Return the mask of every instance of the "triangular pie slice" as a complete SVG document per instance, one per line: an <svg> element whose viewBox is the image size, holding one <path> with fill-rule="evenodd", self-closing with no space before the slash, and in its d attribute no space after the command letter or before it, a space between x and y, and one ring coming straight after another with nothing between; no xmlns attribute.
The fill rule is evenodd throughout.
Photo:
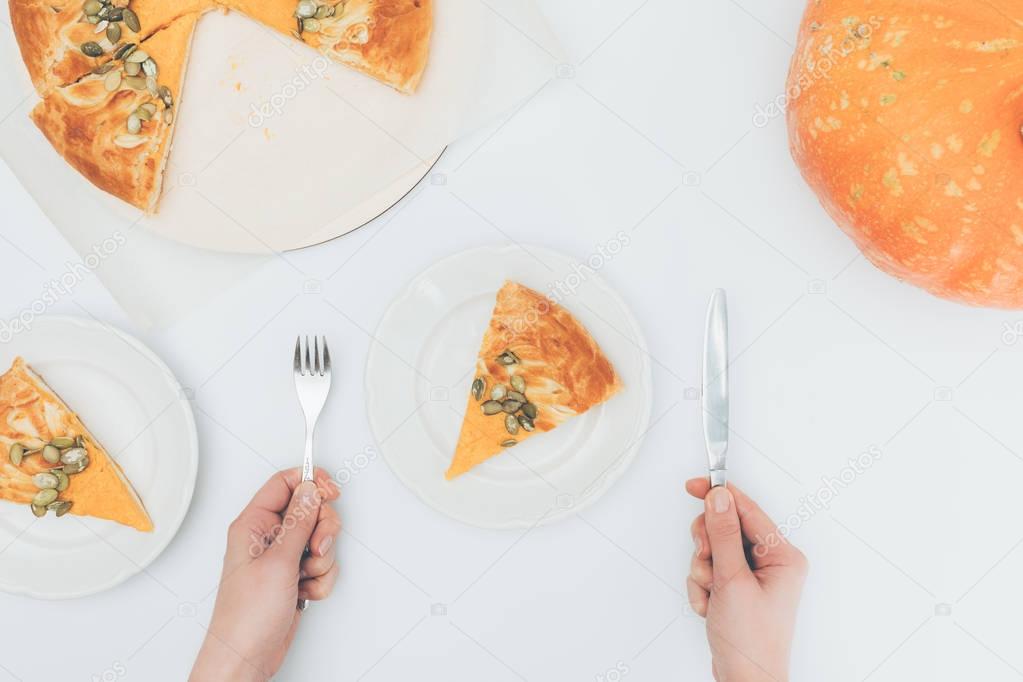
<svg viewBox="0 0 1023 682"><path fill-rule="evenodd" d="M535 291L515 282L506 282L499 292L489 325L483 337L463 423L453 459L445 477L449 480L462 474L488 459L538 434L552 430L571 417L581 414L612 397L621 389L622 384L612 365L588 332L567 310Z"/></svg>
<svg viewBox="0 0 1023 682"><path fill-rule="evenodd" d="M212 0L131 0L130 4L125 0L111 1L108 12L115 8L123 11L126 6L139 17L139 31L135 32L123 18L116 22L120 34L117 43L110 43L105 30L110 22L88 23L83 0L9 0L11 22L27 69L38 93L44 96L54 88L75 82L102 64L110 60L116 46L131 43L139 43L184 15L198 13L214 7ZM82 52L82 45L88 42L96 42L103 51L99 57L90 57Z"/></svg>
<svg viewBox="0 0 1023 682"><path fill-rule="evenodd" d="M111 61L111 70L101 74L89 74L74 84L54 89L33 109L31 117L56 150L73 167L98 187L147 212L154 212L159 201L164 169L170 152L176 112L194 30L199 14L191 13L178 19L146 40L124 59ZM157 76L148 78L144 71L132 76L128 75L132 59L143 54L157 64ZM133 115L138 129L133 131Z"/></svg>
<svg viewBox="0 0 1023 682"><path fill-rule="evenodd" d="M362 72L406 94L416 91L426 65L433 22L432 0L243 0L219 0L227 6L269 26L284 34L299 38L331 59ZM312 17L301 21L301 33L297 16L312 13Z"/></svg>
<svg viewBox="0 0 1023 682"><path fill-rule="evenodd" d="M39 479L57 478L56 469L68 470L66 487L59 491L50 506L60 507L62 503L71 503L64 513L108 519L147 532L153 530L153 524L141 501L117 464L86 428L78 417L20 357L15 359L10 369L0 379L0 499L29 506L40 492ZM73 451L83 448L88 459L85 468L76 474L74 463L82 453ZM51 462L43 457L59 452L66 461ZM30 454L12 455L11 449L17 444ZM45 453L39 450L48 444L58 449Z"/></svg>

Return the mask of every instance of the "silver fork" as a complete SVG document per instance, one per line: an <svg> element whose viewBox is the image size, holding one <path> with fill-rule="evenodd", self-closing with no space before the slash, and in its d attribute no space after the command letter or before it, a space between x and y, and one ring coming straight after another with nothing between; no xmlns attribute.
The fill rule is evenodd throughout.
<svg viewBox="0 0 1023 682"><path fill-rule="evenodd" d="M319 337L314 336L311 345L309 337L305 337L304 348L301 335L296 341L294 360L294 373L296 392L306 420L305 444L302 473L302 481L310 481L314 480L313 455L313 439L316 423L327 398L331 384L331 367L329 351L325 337L322 338L322 355ZM305 610L308 606L308 600L300 599L298 605L299 610Z"/></svg>

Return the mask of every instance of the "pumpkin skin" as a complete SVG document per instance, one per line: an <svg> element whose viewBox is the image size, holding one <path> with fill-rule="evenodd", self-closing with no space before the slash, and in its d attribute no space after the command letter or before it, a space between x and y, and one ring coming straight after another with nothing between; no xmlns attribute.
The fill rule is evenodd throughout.
<svg viewBox="0 0 1023 682"><path fill-rule="evenodd" d="M830 215L875 265L889 273L944 298L975 305L1004 308L1023 307L1023 0L948 1L944 0L809 0L788 77L787 118L791 152L803 176Z"/></svg>

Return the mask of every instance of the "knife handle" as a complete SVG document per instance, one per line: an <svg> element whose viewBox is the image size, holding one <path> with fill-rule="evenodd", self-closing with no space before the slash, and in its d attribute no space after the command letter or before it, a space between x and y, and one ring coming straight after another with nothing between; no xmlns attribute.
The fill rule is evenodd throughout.
<svg viewBox="0 0 1023 682"><path fill-rule="evenodd" d="M727 480L726 475L726 471L722 469L723 470L710 470L709 476L711 487L717 487L726 486Z"/></svg>

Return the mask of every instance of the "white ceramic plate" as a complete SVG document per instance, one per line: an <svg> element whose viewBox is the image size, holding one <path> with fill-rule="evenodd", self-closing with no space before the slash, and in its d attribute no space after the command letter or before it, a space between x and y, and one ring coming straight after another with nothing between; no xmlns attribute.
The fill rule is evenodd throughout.
<svg viewBox="0 0 1023 682"><path fill-rule="evenodd" d="M0 337L0 362L5 370L16 355L21 355L80 416L85 424L122 467L153 519L155 530L146 534L110 521L72 515L35 518L27 507L0 501L0 590L48 599L79 597L109 589L146 568L170 543L188 510L196 479L198 459L197 430L186 394L165 364L141 342L109 326L80 318L45 316L34 319L29 330Z"/></svg>
<svg viewBox="0 0 1023 682"><path fill-rule="evenodd" d="M399 478L429 506L462 522L486 528L522 528L552 521L577 511L600 497L624 471L638 450L649 422L652 398L649 358L640 328L623 301L590 269L581 269L571 258L539 247L511 245L472 249L444 259L416 277L390 306L380 322L369 355L366 374L369 421L383 456ZM553 296L585 325L623 378L625 390L604 404L491 459L453 481L444 480L460 428L480 342L494 306L496 293L507 278ZM560 282L566 294L553 295L553 286Z"/></svg>

